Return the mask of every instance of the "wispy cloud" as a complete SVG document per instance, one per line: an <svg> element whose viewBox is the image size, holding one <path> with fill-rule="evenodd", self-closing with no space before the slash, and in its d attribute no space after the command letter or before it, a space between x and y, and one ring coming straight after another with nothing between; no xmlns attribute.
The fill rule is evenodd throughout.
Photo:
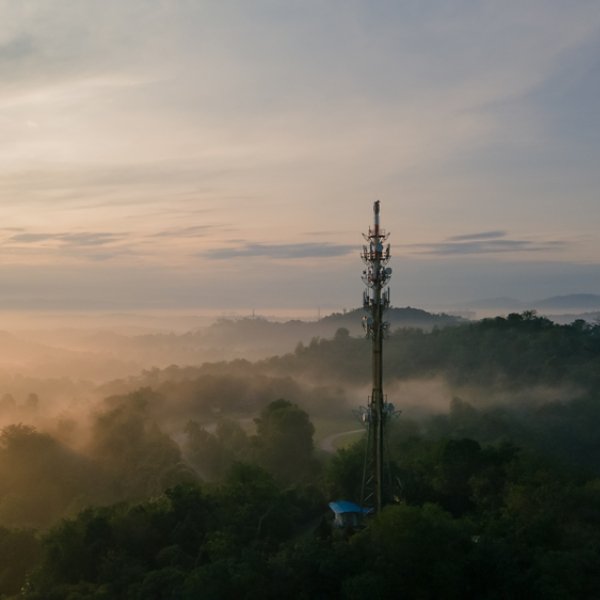
<svg viewBox="0 0 600 600"><path fill-rule="evenodd" d="M53 241L57 241L66 245L83 246L101 246L111 244L121 240L126 236L122 234L99 232L79 232L77 233L21 233L11 236L8 241L23 244L34 244Z"/></svg>
<svg viewBox="0 0 600 600"><path fill-rule="evenodd" d="M530 252L559 251L571 246L569 242L562 240L543 240L509 239L505 231L498 230L478 233L453 236L441 242L412 244L408 246L417 254L425 254L445 256L462 255L496 254Z"/></svg>
<svg viewBox="0 0 600 600"><path fill-rule="evenodd" d="M167 238L186 238L205 237L214 227L207 225L197 225L199 226L179 227L173 228L160 231L152 235L152 237Z"/></svg>
<svg viewBox="0 0 600 600"><path fill-rule="evenodd" d="M274 259L296 259L314 257L334 257L347 255L357 250L357 247L352 245L308 243L286 244L271 244L247 243L236 247L212 249L202 253L199 256L215 260L242 257L264 257Z"/></svg>
<svg viewBox="0 0 600 600"><path fill-rule="evenodd" d="M493 230L491 231L486 231L477 233L467 234L449 237L446 241L454 242L458 242L476 240L482 240L489 239L502 238L506 236L508 232L501 230Z"/></svg>
<svg viewBox="0 0 600 600"><path fill-rule="evenodd" d="M108 261L123 257L131 257L137 255L135 241L129 233L97 232L84 231L80 232L40 232L22 230L5 232L10 234L0 241L3 255L17 261L23 260L33 264L40 264L72 262L91 261L91 262Z"/></svg>
<svg viewBox="0 0 600 600"><path fill-rule="evenodd" d="M317 237L328 236L328 237L341 235L339 234L343 232L331 230L326 230L322 231L310 231L304 232L304 235L312 237ZM344 232L342 233L346 233L348 232Z"/></svg>
<svg viewBox="0 0 600 600"><path fill-rule="evenodd" d="M0 63L7 62L13 63L34 54L34 43L30 35L21 34L4 43L0 44Z"/></svg>

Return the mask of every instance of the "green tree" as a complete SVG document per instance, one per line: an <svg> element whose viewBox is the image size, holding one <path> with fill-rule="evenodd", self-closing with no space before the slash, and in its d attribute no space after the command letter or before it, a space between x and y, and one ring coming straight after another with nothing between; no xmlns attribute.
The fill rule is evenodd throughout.
<svg viewBox="0 0 600 600"><path fill-rule="evenodd" d="M356 535L350 542L358 548L364 561L363 572L358 575L359 582L371 581L375 590L379 589L383 598L430 598L461 599L467 597L468 581L465 570L471 542L468 524L453 519L450 514L430 503L422 507L399 505L386 507L369 526L366 530ZM353 580L349 579L344 583L345 597L352 597Z"/></svg>
<svg viewBox="0 0 600 600"><path fill-rule="evenodd" d="M259 418L255 419L257 431L255 442L259 464L269 471L279 480L285 482L295 482L306 480L316 469L313 438L314 428L307 413L296 405L285 400L280 399L270 403L261 413Z"/></svg>
<svg viewBox="0 0 600 600"><path fill-rule="evenodd" d="M54 520L80 509L93 498L97 498L103 482L97 467L90 461L67 448L48 434L39 432L33 427L19 424L6 427L0 432L0 523L8 526L41 527L50 525Z"/></svg>
<svg viewBox="0 0 600 600"><path fill-rule="evenodd" d="M234 462L247 459L250 449L250 442L246 433L237 422L231 419L221 419L217 424L215 433L211 433L194 421L189 421L185 429L187 439L184 448L186 458L204 479L211 481L221 480L226 472Z"/></svg>
<svg viewBox="0 0 600 600"><path fill-rule="evenodd" d="M0 526L0 598L17 594L24 584L27 573L35 566L41 555L41 546L33 530L9 530Z"/></svg>
<svg viewBox="0 0 600 600"><path fill-rule="evenodd" d="M142 389L125 396L106 399L110 408L99 414L93 424L89 453L106 471L113 482L113 491L117 499L140 499L159 493L180 482L195 479L194 475L182 460L180 449L174 441L163 432L149 413L148 406L150 402L158 402L159 395L148 389Z"/></svg>
<svg viewBox="0 0 600 600"><path fill-rule="evenodd" d="M326 477L329 494L332 499L348 499L356 502L360 502L361 489L365 457L365 441L361 440L346 448L340 448L331 458L327 464L326 469Z"/></svg>

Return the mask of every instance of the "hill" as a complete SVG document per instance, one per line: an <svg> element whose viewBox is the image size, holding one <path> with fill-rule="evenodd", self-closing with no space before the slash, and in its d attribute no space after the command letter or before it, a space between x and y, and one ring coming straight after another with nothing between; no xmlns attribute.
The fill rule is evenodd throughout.
<svg viewBox="0 0 600 600"><path fill-rule="evenodd" d="M391 307L385 314L385 320L389 322L392 330L399 328L416 328L429 331L434 327L443 327L457 325L466 321L464 318L441 313L431 313L424 310L408 306L401 308ZM335 313L322 319L318 323L321 327L324 335L332 335L339 327L345 327L353 334L359 335L362 331L361 319L364 313L361 308L344 313Z"/></svg>
<svg viewBox="0 0 600 600"><path fill-rule="evenodd" d="M592 294L571 294L555 296L533 302L534 307L540 310L563 310L582 309L586 310L595 309L600 309L600 295Z"/></svg>

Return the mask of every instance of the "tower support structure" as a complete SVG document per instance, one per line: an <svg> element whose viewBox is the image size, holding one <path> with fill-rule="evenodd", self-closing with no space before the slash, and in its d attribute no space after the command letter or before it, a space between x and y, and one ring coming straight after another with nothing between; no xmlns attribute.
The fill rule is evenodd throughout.
<svg viewBox="0 0 600 600"><path fill-rule="evenodd" d="M386 422L393 413L393 406L387 402L383 390L383 341L390 324L385 322L383 316L390 303L390 291L387 285L391 277L392 270L387 266L391 256L390 245L386 243L389 235L380 225L380 201L375 201L373 208L373 224L364 236L366 243L363 247L361 256L365 265L362 276L366 289L363 294L363 306L366 312L363 322L367 337L372 340L372 389L367 408L362 410L362 417L367 427L367 443L363 474L361 501L362 506L372 508L375 513L379 512L385 503L390 493L387 483L384 449L384 438Z"/></svg>

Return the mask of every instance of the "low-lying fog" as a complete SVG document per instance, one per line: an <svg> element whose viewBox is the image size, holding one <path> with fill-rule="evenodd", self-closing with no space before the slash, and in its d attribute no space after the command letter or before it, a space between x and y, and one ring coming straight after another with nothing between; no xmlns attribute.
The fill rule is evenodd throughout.
<svg viewBox="0 0 600 600"><path fill-rule="evenodd" d="M335 313L320 320L286 320L283 313L272 317L199 314L168 311L131 313L0 313L0 425L23 421L74 439L74 431L88 420L90 411L108 395L129 393L145 385L162 391L171 403L160 408L160 418L175 432L189 418L195 417L191 399L182 407L181 396L192 394L202 398L202 387L213 386L215 395L222 399L210 402L210 411L227 410L228 402L235 412L247 413L260 404L259 396L266 393L265 403L278 394L309 408L312 413L333 418L338 414L341 422L347 424L350 410L366 403L369 392L368 379L344 383L333 373L326 373L317 380L309 373L289 373L281 365L274 374L270 367L261 370L264 381L256 382L256 368L250 376L237 366L227 366L219 382L206 382L193 392L170 393L176 381L211 377L210 369L187 373L180 368L243 359L253 362L287 353L315 339L332 337L339 326L348 326L353 336L360 336L360 311ZM424 414L447 411L451 399L456 396L478 405L520 403L519 394L450 383L441 376L398 380L388 376L386 382L387 396L408 416L420 417ZM427 327L430 319L447 319L441 324L454 323L449 315L435 315L408 308L395 310L400 324ZM521 392L529 405L572 396L573 390L549 389L539 385ZM237 403L224 397L220 386L228 379L235 383L233 393L244 399ZM369 369L369 343L364 341L365 370Z"/></svg>
<svg viewBox="0 0 600 600"><path fill-rule="evenodd" d="M190 473L209 479L217 477L224 464L249 451L255 419L269 403L282 398L306 410L315 428L315 449L330 452L339 433L360 430L356 409L368 403L371 373L370 342L361 335L360 311L334 314L317 321L277 321L256 317L229 319L179 314L101 315L3 315L0 342L0 524L43 526L90 503L149 496ZM409 432L419 428L437 435L487 435L492 442L507 432L529 437L539 408L546 427L561 426L552 435L570 431L579 413L567 414L556 404L578 398L597 385L596 353L590 351L598 329L580 323L561 328L534 316L499 319L476 325L451 317L407 308L390 311L397 324L405 326L386 341L385 392L401 415L397 422ZM31 498L53 498L54 508L35 502ZM576 409L585 415L596 405L584 403ZM564 434L564 444L572 448L572 438ZM540 444L547 441L537 428ZM588 455L585 447L577 455Z"/></svg>

